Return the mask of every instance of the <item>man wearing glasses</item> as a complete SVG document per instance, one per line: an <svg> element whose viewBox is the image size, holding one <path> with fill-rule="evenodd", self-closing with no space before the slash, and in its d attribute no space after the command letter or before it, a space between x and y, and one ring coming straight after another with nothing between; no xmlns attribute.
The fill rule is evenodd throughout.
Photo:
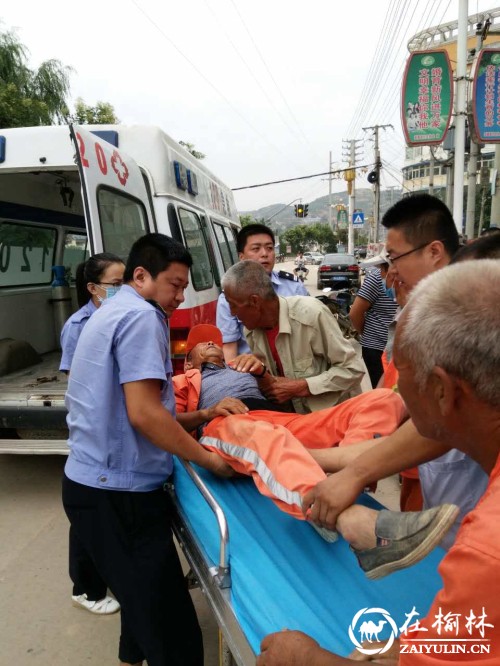
<svg viewBox="0 0 500 666"><path fill-rule="evenodd" d="M458 235L450 212L443 202L432 196L425 194L418 194L404 198L387 211L382 221L382 225L388 229L386 243L387 260L391 266L396 279L404 284L410 291L423 278L448 264L459 247Z"/></svg>
<svg viewBox="0 0 500 666"><path fill-rule="evenodd" d="M475 505L487 486L487 476L477 463L463 453L455 449L450 450L441 443L420 436L410 419L391 436L351 446L349 451L350 459L343 458L341 471L331 475L304 498L304 510L311 506L311 519L333 530L339 512L351 504L363 489L379 479L418 465L425 508L447 502L455 503L461 510L454 529L450 530L441 545L448 548L452 543L462 519ZM388 210L381 223L388 229L386 241L387 258L396 281L410 292L425 277L448 265L459 246L459 237L450 211L440 200L427 194L416 194L404 198ZM333 453L331 471L335 465Z"/></svg>

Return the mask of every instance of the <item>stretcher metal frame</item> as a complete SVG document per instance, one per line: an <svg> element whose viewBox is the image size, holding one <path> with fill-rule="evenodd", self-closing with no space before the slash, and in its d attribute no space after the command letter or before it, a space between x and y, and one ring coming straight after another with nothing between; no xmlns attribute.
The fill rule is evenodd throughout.
<svg viewBox="0 0 500 666"><path fill-rule="evenodd" d="M192 466L188 462L178 459L214 514L219 530L219 563L212 562L192 529L188 518L175 493L175 482L169 483L169 490L173 506L172 527L176 538L198 583L201 588L214 615L232 659L237 666L251 666L255 664L256 657L241 627L232 607L231 598L230 547L229 529L225 514L211 492Z"/></svg>

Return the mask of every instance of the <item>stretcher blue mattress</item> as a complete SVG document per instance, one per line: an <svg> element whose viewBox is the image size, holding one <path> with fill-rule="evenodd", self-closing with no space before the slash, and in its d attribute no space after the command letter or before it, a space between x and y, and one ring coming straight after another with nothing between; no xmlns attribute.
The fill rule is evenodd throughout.
<svg viewBox="0 0 500 666"><path fill-rule="evenodd" d="M346 657L354 648L347 632L354 617L361 609L385 609L400 628L414 607L421 618L425 615L436 592L443 585L436 569L445 552L439 547L417 565L373 582L366 578L345 541L341 538L334 544L326 543L309 525L282 512L268 499L259 494L251 479L219 479L202 469L195 468L222 508L228 521L230 538L231 598L233 610L254 652L258 655L260 642L266 634L286 628L302 630L314 638L325 648ZM217 563L219 556L219 534L215 517L191 479L176 460L174 472L175 492L194 532L212 563ZM380 508L379 504L366 494L358 500L365 505Z"/></svg>

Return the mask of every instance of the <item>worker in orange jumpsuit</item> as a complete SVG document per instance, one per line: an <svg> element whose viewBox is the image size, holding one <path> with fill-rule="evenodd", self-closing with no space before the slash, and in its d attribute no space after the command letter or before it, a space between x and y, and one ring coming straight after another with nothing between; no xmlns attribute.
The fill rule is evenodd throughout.
<svg viewBox="0 0 500 666"><path fill-rule="evenodd" d="M196 431L203 446L218 453L238 472L252 476L260 492L272 498L280 508L300 519L304 518L301 508L303 495L325 477L325 473L313 458L314 450L348 445L360 441L392 433L404 418L406 412L401 398L392 391L384 389L373 390L333 407L304 415L280 411L280 406L265 399L258 388L259 378L265 374L261 368L258 373L238 373L225 364L222 349L222 335L217 327L203 324L193 327L188 338L186 352L185 374L174 377L177 419L189 431Z"/></svg>

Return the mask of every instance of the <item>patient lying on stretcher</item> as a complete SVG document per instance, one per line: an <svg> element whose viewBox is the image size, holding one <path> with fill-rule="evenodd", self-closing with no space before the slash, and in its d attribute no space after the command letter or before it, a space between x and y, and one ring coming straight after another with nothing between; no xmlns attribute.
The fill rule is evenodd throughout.
<svg viewBox="0 0 500 666"><path fill-rule="evenodd" d="M222 349L222 336L216 326L200 325L193 328L188 339L185 374L174 377L177 419L186 430L196 432L203 446L216 452L238 472L252 476L259 490L273 499L280 508L300 519L304 518L301 507L301 497L327 475L313 459L314 450L346 445L392 433L405 417L405 407L399 396L390 390L380 389L368 392L331 408L304 415L280 410L280 406L265 399L259 388L259 379L249 373L236 372L225 364ZM283 492L276 494L276 489L283 485ZM264 464L266 473L261 473Z"/></svg>
<svg viewBox="0 0 500 666"><path fill-rule="evenodd" d="M215 326L199 325L192 328L188 339L185 374L173 377L178 421L186 430L196 432L202 445L220 455L236 472L251 476L260 492L273 500L280 509L301 520L305 519L302 509L302 498L315 485L326 478L326 474L313 457L315 450L347 445L392 433L405 418L406 410L399 396L390 390L378 389L363 394L334 407L305 415L280 411L279 407L265 399L259 389L258 378L248 373L236 372L226 365L223 358L221 333ZM374 567L363 567L361 553L377 550L377 538L388 539L381 534L375 534L375 523L380 517L379 512L354 504L339 517L337 527L357 552L361 565L371 577L386 575L386 569L373 573ZM315 526L324 538L333 541L336 535ZM422 553L422 557L436 544L429 542L429 549ZM383 511L390 516L401 515Z"/></svg>

